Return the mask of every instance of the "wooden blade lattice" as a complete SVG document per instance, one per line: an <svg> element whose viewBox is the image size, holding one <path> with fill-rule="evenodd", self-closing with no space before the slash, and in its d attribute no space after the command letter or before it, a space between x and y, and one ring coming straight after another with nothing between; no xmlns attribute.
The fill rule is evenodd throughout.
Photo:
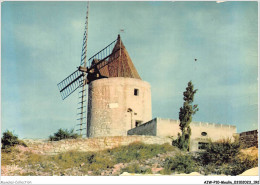
<svg viewBox="0 0 260 185"><path fill-rule="evenodd" d="M114 60L119 57L120 54L119 53L120 48L118 48L115 50L113 50L118 39L115 40L103 49L97 53L88 60L88 64L89 70L94 69L96 66L98 70L102 69L103 67L107 65ZM95 63L93 63L94 58L97 62Z"/></svg>
<svg viewBox="0 0 260 185"><path fill-rule="evenodd" d="M77 70L74 72L62 81L57 85L61 94L62 99L64 100L66 98L76 90L77 88L82 87L84 79L84 74L78 70Z"/></svg>

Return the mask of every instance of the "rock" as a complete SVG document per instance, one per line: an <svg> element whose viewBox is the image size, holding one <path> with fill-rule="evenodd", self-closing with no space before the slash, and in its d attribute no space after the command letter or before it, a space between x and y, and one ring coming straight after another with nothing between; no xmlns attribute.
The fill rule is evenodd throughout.
<svg viewBox="0 0 260 185"><path fill-rule="evenodd" d="M119 173L121 169L124 168L124 164L122 163L117 163L119 164L115 164L113 170L111 174L114 175L118 173L118 171Z"/></svg>
<svg viewBox="0 0 260 185"><path fill-rule="evenodd" d="M152 173L156 173L162 170L164 168L152 168L151 171L152 169Z"/></svg>
<svg viewBox="0 0 260 185"><path fill-rule="evenodd" d="M140 174L132 173L124 172L119 176L161 176L161 174Z"/></svg>
<svg viewBox="0 0 260 185"><path fill-rule="evenodd" d="M170 174L173 176L204 176L197 172L192 172L189 174L184 173L178 174Z"/></svg>
<svg viewBox="0 0 260 185"><path fill-rule="evenodd" d="M241 174L237 176L258 176L258 167L254 167L256 168L252 168L248 170L247 170Z"/></svg>

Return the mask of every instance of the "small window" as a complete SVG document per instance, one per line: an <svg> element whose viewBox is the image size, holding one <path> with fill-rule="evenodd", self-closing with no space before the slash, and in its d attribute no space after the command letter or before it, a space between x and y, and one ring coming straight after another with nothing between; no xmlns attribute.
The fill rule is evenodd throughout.
<svg viewBox="0 0 260 185"><path fill-rule="evenodd" d="M141 125L142 121L135 121L135 127L137 127Z"/></svg>
<svg viewBox="0 0 260 185"><path fill-rule="evenodd" d="M198 143L198 149L206 149L206 148L208 144L209 143L199 142Z"/></svg>
<svg viewBox="0 0 260 185"><path fill-rule="evenodd" d="M201 135L203 136L207 136L207 133L206 132L202 132Z"/></svg>
<svg viewBox="0 0 260 185"><path fill-rule="evenodd" d="M139 96L139 89L134 89L134 94L135 96Z"/></svg>

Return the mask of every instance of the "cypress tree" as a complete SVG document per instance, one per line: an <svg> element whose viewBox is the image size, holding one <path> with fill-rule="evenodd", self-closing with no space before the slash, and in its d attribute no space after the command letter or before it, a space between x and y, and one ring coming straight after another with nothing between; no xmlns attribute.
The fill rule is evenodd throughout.
<svg viewBox="0 0 260 185"><path fill-rule="evenodd" d="M188 87L187 87L185 92L183 92L184 98L183 96L184 101L183 105L180 109L179 116L180 124L179 124L181 131L181 135L179 132L178 135L178 144L179 148L185 151L189 151L191 131L190 124L192 121L192 115L193 115L199 110L197 104L193 105L194 95L197 91L197 88L195 91L192 82L190 82L192 81L188 82Z"/></svg>

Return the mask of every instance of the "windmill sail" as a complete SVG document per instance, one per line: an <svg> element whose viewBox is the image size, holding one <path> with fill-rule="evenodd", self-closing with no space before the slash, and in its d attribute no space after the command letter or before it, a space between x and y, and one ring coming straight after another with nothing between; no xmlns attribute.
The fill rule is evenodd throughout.
<svg viewBox="0 0 260 185"><path fill-rule="evenodd" d="M79 134L82 136L83 125L87 123L86 116L84 116L86 112L86 106L87 102L86 95L86 86L84 82L82 86L82 87L79 91L78 95L79 103L78 102L79 106L80 107L76 110L79 110L79 113L77 114L79 117L80 123L76 126L80 126L80 128L76 131L79 131ZM88 24L89 6L89 0L87 4L87 9L85 25L84 33L83 38L82 53L81 57L81 61L80 66L86 67L87 61L87 50L88 32ZM83 72L85 78L86 75L86 74L87 73Z"/></svg>
<svg viewBox="0 0 260 185"><path fill-rule="evenodd" d="M82 51L81 60L80 65L86 67L87 53L87 48L88 32L88 22L89 6L89 2L88 0L87 6L87 10L86 17L85 26L83 38Z"/></svg>
<svg viewBox="0 0 260 185"><path fill-rule="evenodd" d="M77 70L57 85L61 94L63 100L76 90L78 87L83 87L81 92L85 91L85 77L87 73L87 77L86 82L89 83L94 80L106 77L125 77L141 79L131 60L131 59L120 38L120 35L117 36L119 37L103 49L97 53L88 60L88 64L85 63L84 66L79 66L78 70ZM82 93L81 98L86 95ZM82 54L85 55L86 53Z"/></svg>
<svg viewBox="0 0 260 185"><path fill-rule="evenodd" d="M83 85L84 78L84 74L81 71L77 70L74 72L62 81L57 85L61 94L63 101L66 98L75 91L75 90Z"/></svg>
<svg viewBox="0 0 260 185"><path fill-rule="evenodd" d="M119 53L120 48L116 48L118 49L114 50L116 44L118 40L119 39L116 39L108 45L103 49L91 57L88 61L89 70L93 69L93 68L97 67L98 71L99 70L105 66L111 61L119 57L120 54ZM96 61L94 64L93 61Z"/></svg>

